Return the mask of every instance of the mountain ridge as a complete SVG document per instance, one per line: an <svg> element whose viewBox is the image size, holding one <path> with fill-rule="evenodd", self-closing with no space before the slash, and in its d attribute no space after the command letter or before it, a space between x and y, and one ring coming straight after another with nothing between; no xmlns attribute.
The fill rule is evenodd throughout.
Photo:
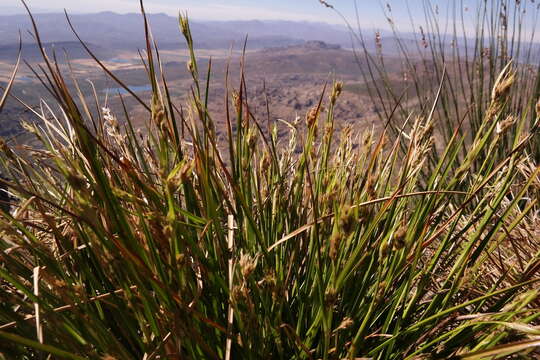
<svg viewBox="0 0 540 360"><path fill-rule="evenodd" d="M260 38L264 39L270 37L281 40L283 46L300 41L319 40L329 43L337 43L343 46L351 41L346 28L319 22L274 20L216 21L201 21L193 20L191 24L193 35L200 47L214 47L229 48L231 41L241 41L247 36L255 48L267 46L263 44L259 46L257 42ZM133 48L144 44L139 40L144 30L142 16L136 13L120 14L112 12L101 12L93 14L75 14L69 16L75 28L83 40L105 46ZM69 41L76 40L74 34L69 31L65 15L58 13L41 13L33 14L43 40L48 42ZM162 46L171 47L181 46L183 43L176 18L163 13L148 15L153 34L156 39ZM23 42L34 42L34 40L25 30L31 30L31 22L28 15L0 15L0 46L18 42L19 28L23 34Z"/></svg>

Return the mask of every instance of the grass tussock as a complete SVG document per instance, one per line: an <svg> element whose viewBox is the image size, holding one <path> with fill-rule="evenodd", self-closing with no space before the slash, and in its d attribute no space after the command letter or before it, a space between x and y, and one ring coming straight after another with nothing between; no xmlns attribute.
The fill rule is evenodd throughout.
<svg viewBox="0 0 540 360"><path fill-rule="evenodd" d="M54 358L79 359L350 359L493 358L515 353L527 357L540 345L539 313L540 251L538 240L540 175L530 150L538 135L540 102L529 127L529 113L512 112L509 101L520 90L516 81L516 65L506 64L494 82L485 113L472 134L462 134L458 124L440 152L433 149L438 123L435 116L446 79L429 105L433 111L409 116L407 129L397 132L334 133L333 110L343 88L338 81L322 91L319 104L306 115L305 124L291 124L288 139L278 138L276 125L251 116L244 77L227 96L227 139L217 139L212 115L207 110L210 69L199 69L187 19L180 16L180 27L192 52L188 66L193 76L191 103L181 106L173 101L147 26L146 68L153 91L149 103L137 98L148 109L147 130L137 133L128 114L115 114L97 104L87 104L80 93L67 88L65 76L45 54L44 83L56 102L33 110L40 121L24 125L42 145L18 150L2 143L1 165L11 192L18 198L11 212L3 211L0 221L0 357L30 359L49 354Z"/></svg>

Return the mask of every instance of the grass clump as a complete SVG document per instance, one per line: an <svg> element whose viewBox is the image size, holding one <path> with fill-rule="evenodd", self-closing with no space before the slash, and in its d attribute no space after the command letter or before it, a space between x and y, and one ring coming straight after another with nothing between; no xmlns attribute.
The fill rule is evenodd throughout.
<svg viewBox="0 0 540 360"><path fill-rule="evenodd" d="M19 199L12 212L3 212L0 222L0 351L5 358L36 358L42 355L70 359L202 359L344 359L492 358L513 354L529 355L540 343L538 326L540 253L534 227L538 220L539 168L528 152L538 132L539 110L530 128L523 113L508 113L509 97L516 92L515 65L506 65L495 82L486 112L469 142L457 125L441 152L434 151L435 111L409 117L410 128L395 135L370 131L355 136L350 129L335 135L333 110L343 87L337 82L321 95L319 104L306 115L306 126L291 124L288 139L278 139L276 125L253 118L243 76L227 101L227 139L217 139L213 115L207 111L209 76L201 80L187 18L180 17L180 27L191 49L192 94L190 103L180 108L172 99L147 27L146 67L153 90L149 104L138 98L147 110L147 132L138 134L126 109L124 122L96 100L96 110L65 85L64 75L47 57L47 87L57 102L34 110L40 121L25 126L40 142L42 147L21 151L2 144L2 170L9 175L9 189ZM446 80L429 106L436 109ZM501 154L493 159L482 155L494 152Z"/></svg>

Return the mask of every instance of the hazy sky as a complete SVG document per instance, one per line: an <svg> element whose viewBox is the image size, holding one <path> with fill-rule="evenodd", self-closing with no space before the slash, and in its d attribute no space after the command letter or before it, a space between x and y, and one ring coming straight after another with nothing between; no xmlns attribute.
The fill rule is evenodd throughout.
<svg viewBox="0 0 540 360"><path fill-rule="evenodd" d="M156 13L160 12L175 16L181 11L187 11L191 19L208 20L250 20L254 19L267 20L295 20L318 21L336 24L343 24L343 20L334 12L322 6L318 0L143 0L148 13ZM386 27L386 18L382 9L389 3L392 9L394 20L402 30L410 30L411 20L408 9L413 16L414 22L423 21L424 17L422 6L430 1L433 6L437 6L443 15L451 4L459 4L468 9L469 22L472 26L474 15L474 9L478 3L486 0L327 0L332 4L354 24L355 20L354 2L357 2L362 27ZM112 11L122 13L139 12L139 0L26 0L34 12L53 11L61 11L65 8L70 13L87 13L103 11ZM9 13L22 12L21 0L0 0L0 12ZM536 6L536 4L530 5L528 0L526 6ZM439 23L444 27L445 20ZM419 24L414 24L417 31Z"/></svg>
<svg viewBox="0 0 540 360"><path fill-rule="evenodd" d="M341 19L332 11L322 6L318 0L145 0L145 6L149 12L162 12L172 15L177 15L179 10L187 10L191 17L195 19L214 20L249 19L273 19L319 21L331 23L342 23ZM30 7L39 11L58 11L65 8L71 13L85 12L112 11L124 13L138 11L138 0L26 0ZM357 0L365 25L377 26L385 21L382 15L381 4L380 0ZM352 18L354 0L329 0L335 7ZM0 0L0 5L11 7L10 12L13 12L14 8L22 8L19 0ZM404 0L390 0L391 5L397 10L404 9ZM412 7L416 7L415 3L421 3L421 0L409 0ZM448 0L436 0L443 3Z"/></svg>

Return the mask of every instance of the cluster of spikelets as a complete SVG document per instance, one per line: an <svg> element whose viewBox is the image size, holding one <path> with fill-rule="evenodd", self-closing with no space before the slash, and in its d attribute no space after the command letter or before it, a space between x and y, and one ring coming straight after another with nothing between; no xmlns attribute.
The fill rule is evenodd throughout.
<svg viewBox="0 0 540 360"><path fill-rule="evenodd" d="M171 98L147 29L147 67L153 90L150 105L137 96L148 112L147 129L138 133L129 117L121 121L107 107L95 109L65 85L63 73L47 58L48 84L57 102L32 110L40 120L24 126L39 140L41 147L16 149L2 143L2 169L9 177L9 189L17 199L11 213L3 212L0 221L0 356L7 359L51 354L53 358L80 359L334 359L366 357L380 359L458 358L478 359L517 353L529 356L540 343L538 323L540 249L534 227L538 220L539 168L527 151L538 135L539 108L532 127L525 126L526 116L508 113L505 103L515 87L512 65L505 68L496 84L482 126L469 143L457 131L440 152L434 145L435 117L418 116L409 129L396 136L368 131L358 137L349 129L335 135L333 111L343 86L335 82L329 96L323 93L317 106L306 115L306 127L292 124L289 139L277 138L277 125L260 122L251 115L244 78L228 103L225 144L218 143L212 114L207 111L207 86L200 78L187 19L181 17L180 24L192 53L189 67L194 79L189 111L180 111ZM511 147L501 146L501 133L511 133ZM489 159L480 155L488 152L500 154Z"/></svg>

